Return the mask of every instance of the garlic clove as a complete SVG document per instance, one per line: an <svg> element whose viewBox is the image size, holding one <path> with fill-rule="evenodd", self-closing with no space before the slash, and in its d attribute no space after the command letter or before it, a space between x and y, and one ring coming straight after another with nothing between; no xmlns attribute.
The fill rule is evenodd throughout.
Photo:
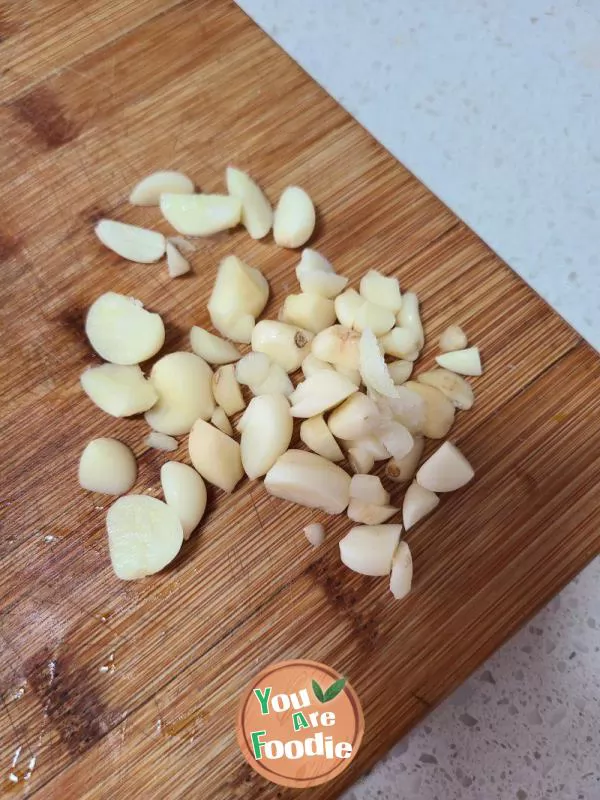
<svg viewBox="0 0 600 800"><path fill-rule="evenodd" d="M354 392L330 413L327 424L333 435L339 438L353 440L358 439L369 434L378 426L380 419L379 411L375 402L361 392Z"/></svg>
<svg viewBox="0 0 600 800"><path fill-rule="evenodd" d="M352 369L358 369L360 361L359 345L360 339L360 334L341 325L334 325L318 333L312 341L311 351L316 357L337 367L341 366Z"/></svg>
<svg viewBox="0 0 600 800"><path fill-rule="evenodd" d="M394 459L400 460L410 453L414 444L414 440L409 430L402 424L394 420L389 420L382 423L377 432L377 436Z"/></svg>
<svg viewBox="0 0 600 800"><path fill-rule="evenodd" d="M237 343L250 344L253 330L256 324L255 318L251 315L242 313L238 314L233 313L225 315L220 315L216 313L211 313L211 319L214 327L225 337Z"/></svg>
<svg viewBox="0 0 600 800"><path fill-rule="evenodd" d="M336 365L335 370L340 374L346 377L354 383L357 388L361 388L360 387L362 383L362 378L358 369L349 368L342 365Z"/></svg>
<svg viewBox="0 0 600 800"><path fill-rule="evenodd" d="M399 385L405 383L411 376L413 365L409 360L397 360L392 362L388 363L388 369L394 383L394 384Z"/></svg>
<svg viewBox="0 0 600 800"><path fill-rule="evenodd" d="M353 448L359 448L365 451L371 455L375 462L389 459L391 455L381 440L379 434L370 434L355 440L347 440L343 443L348 449ZM358 471L366 474L369 470L360 470Z"/></svg>
<svg viewBox="0 0 600 800"><path fill-rule="evenodd" d="M349 329L354 327L356 318L359 311L365 302L365 300L355 289L348 289L335 297L334 305L337 318L341 325Z"/></svg>
<svg viewBox="0 0 600 800"><path fill-rule="evenodd" d="M419 302L417 295L412 292L406 292L402 298L402 304L397 316L397 320L398 326L409 329L416 337L419 351L423 348L424 342L424 333L420 315Z"/></svg>
<svg viewBox="0 0 600 800"><path fill-rule="evenodd" d="M351 478L350 489L350 497L361 502L378 506L385 506L389 504L390 500L390 496L383 486L379 477L367 474L356 474Z"/></svg>
<svg viewBox="0 0 600 800"><path fill-rule="evenodd" d="M180 233L187 236L207 236L236 226L241 222L242 208L241 201L237 198L226 195L204 194L183 194L163 193L160 197L160 209L165 219Z"/></svg>
<svg viewBox="0 0 600 800"><path fill-rule="evenodd" d="M409 381L403 386L408 390L419 395L424 402L425 414L419 432L432 439L444 438L450 430L454 421L455 413L454 406L440 390L434 387L414 381Z"/></svg>
<svg viewBox="0 0 600 800"><path fill-rule="evenodd" d="M170 241L166 241L166 250L168 273L171 278L179 277L189 272L190 270L190 265L188 261Z"/></svg>
<svg viewBox="0 0 600 800"><path fill-rule="evenodd" d="M241 433L241 456L244 469L250 480L265 475L289 446L293 431L293 422L288 401L282 394L268 394L252 398L238 426Z"/></svg>
<svg viewBox="0 0 600 800"><path fill-rule="evenodd" d="M385 473L388 478L393 481L398 483L405 482L412 479L416 472L418 464L424 448L424 438L421 436L413 436L413 445L410 451L402 458L398 460L393 458L386 464Z"/></svg>
<svg viewBox="0 0 600 800"><path fill-rule="evenodd" d="M171 436L153 430L145 438L144 443L148 448L171 452L177 450L178 446L177 440Z"/></svg>
<svg viewBox="0 0 600 800"><path fill-rule="evenodd" d="M210 420L211 424L216 427L228 436L233 436L233 428L225 412L221 407L216 407Z"/></svg>
<svg viewBox="0 0 600 800"><path fill-rule="evenodd" d="M368 525L378 525L384 523L400 510L392 506L371 504L365 502L357 499L351 498L347 510L347 515L350 520Z"/></svg>
<svg viewBox="0 0 600 800"><path fill-rule="evenodd" d="M436 357L436 361L441 367L461 375L474 376L480 376L482 373L482 368L479 350L476 346L470 348L444 353Z"/></svg>
<svg viewBox="0 0 600 800"><path fill-rule="evenodd" d="M150 380L158 395L158 401L145 415L146 421L156 431L170 435L187 434L198 417L207 420L212 416L215 408L212 386L213 373L207 363L195 354L179 351L167 355L155 362L150 374Z"/></svg>
<svg viewBox="0 0 600 800"><path fill-rule="evenodd" d="M439 347L442 352L448 352L466 349L468 342L467 337L463 330L457 325L454 324L447 327L442 333L439 340Z"/></svg>
<svg viewBox="0 0 600 800"><path fill-rule="evenodd" d="M232 415L244 409L246 405L241 390L240 386L235 376L235 366L232 364L226 364L219 367L215 372L212 378L212 390L216 404L222 408L227 415Z"/></svg>
<svg viewBox="0 0 600 800"><path fill-rule="evenodd" d="M194 424L190 433L188 444L190 457L194 467L206 481L217 486L227 493L231 493L244 474L241 458L240 445L233 439L206 421L198 419Z"/></svg>
<svg viewBox="0 0 600 800"><path fill-rule="evenodd" d="M400 311L402 300L399 283L396 278L385 276L375 270L369 270L362 278L360 282L360 294L368 301L377 306L390 310L395 316Z"/></svg>
<svg viewBox="0 0 600 800"><path fill-rule="evenodd" d="M282 394L289 398L295 389L286 371L278 364L270 364L266 378L261 382L257 384L250 384L249 388L255 396L259 396L267 394Z"/></svg>
<svg viewBox="0 0 600 800"><path fill-rule="evenodd" d="M290 248L300 247L309 240L314 230L316 219L315 207L309 195L302 189L296 186L290 186L285 189L281 195L275 211L273 225L273 232L275 243L281 247Z"/></svg>
<svg viewBox="0 0 600 800"><path fill-rule="evenodd" d="M324 370L334 370L334 367L330 364L318 358L311 352L306 356L301 365L302 372L306 379L317 372Z"/></svg>
<svg viewBox="0 0 600 800"><path fill-rule="evenodd" d="M99 240L109 249L126 259L140 263L154 263L161 259L165 253L166 241L162 233L116 221L102 218L95 226L95 233Z"/></svg>
<svg viewBox="0 0 600 800"><path fill-rule="evenodd" d="M144 376L138 365L121 365L105 363L99 366L87 368L80 376L81 385L88 397L100 408L105 412L115 417L125 417L144 412L153 406L157 400L158 396L153 386Z"/></svg>
<svg viewBox="0 0 600 800"><path fill-rule="evenodd" d="M330 514L341 514L346 508L349 501L349 492L350 476L342 469L328 460L314 453L291 449L278 458L265 477L264 485L269 494L302 505L320 509Z"/></svg>
<svg viewBox="0 0 600 800"><path fill-rule="evenodd" d="M202 478L196 470L189 466L180 462L170 461L162 465L160 472L161 484L166 503L175 511L181 523L183 531L183 538L187 540L200 522L206 509L207 497L206 487Z"/></svg>
<svg viewBox="0 0 600 800"><path fill-rule="evenodd" d="M457 490L468 483L474 477L474 470L467 460L457 447L447 440L443 445L424 462L417 472L416 479L419 485L432 492L448 492Z"/></svg>
<svg viewBox="0 0 600 800"><path fill-rule="evenodd" d="M406 388L406 384L397 387L398 397L388 397L368 389L368 395L377 403L382 420L393 420L399 422L413 434L420 434L425 421L426 413L425 401L415 392Z"/></svg>
<svg viewBox="0 0 600 800"><path fill-rule="evenodd" d="M343 460L344 456L342 451L324 420L323 415L317 415L304 420L301 424L300 429L300 438L302 442L314 452L330 461L335 462Z"/></svg>
<svg viewBox="0 0 600 800"><path fill-rule="evenodd" d="M390 578L390 589L396 600L402 599L409 594L412 584L413 569L412 558L409 546L406 542L402 541L398 546L392 562L392 568Z"/></svg>
<svg viewBox="0 0 600 800"><path fill-rule="evenodd" d="M186 238L182 236L171 236L166 239L182 253L189 255L196 252L196 246Z"/></svg>
<svg viewBox="0 0 600 800"><path fill-rule="evenodd" d="M271 362L268 356L263 353L250 352L242 357L236 365L235 370L236 378L239 383L246 386L257 385L265 381L269 373Z"/></svg>
<svg viewBox="0 0 600 800"><path fill-rule="evenodd" d="M468 382L459 375L443 368L439 368L421 374L417 377L417 381L426 385L432 386L442 392L449 401L458 409L467 410L473 406L474 400L474 393L472 388Z"/></svg>
<svg viewBox="0 0 600 800"><path fill-rule="evenodd" d="M412 330L402 327L395 327L379 339L385 354L411 362L415 361L418 358L419 352L418 338Z"/></svg>
<svg viewBox="0 0 600 800"><path fill-rule="evenodd" d="M403 386L395 386L381 351L380 344L372 331L368 328L362 332L359 343L359 367L362 379L367 388L387 397L394 398L408 398L406 391Z"/></svg>
<svg viewBox="0 0 600 800"><path fill-rule="evenodd" d="M402 529L402 525L389 524L385 525L367 525L355 526L339 541L341 560L350 569L361 574L371 576L382 576L390 573L394 554L398 546Z"/></svg>
<svg viewBox="0 0 600 800"><path fill-rule="evenodd" d="M347 455L349 464L354 472L358 474L366 474L373 468L375 461L373 454L365 447L359 444L349 448Z"/></svg>
<svg viewBox="0 0 600 800"><path fill-rule="evenodd" d="M438 496L435 493L423 488L415 480L407 490L404 498L402 510L404 530L408 530L430 513L437 507L440 501Z"/></svg>
<svg viewBox="0 0 600 800"><path fill-rule="evenodd" d="M228 194L241 200L242 208L241 221L251 237L256 240L264 238L270 232L273 222L273 212L270 202L259 186L247 173L230 166L226 171L226 182Z"/></svg>
<svg viewBox="0 0 600 800"><path fill-rule="evenodd" d="M325 536L325 530L323 525L319 523L313 523L304 527L303 531L309 543L315 547L319 546L323 543Z"/></svg>
<svg viewBox="0 0 600 800"><path fill-rule="evenodd" d="M220 263L208 306L209 311L213 324L219 329L214 318L224 319L246 314L256 318L261 314L268 300L269 294L269 288L268 283L260 271L251 267L235 256L228 256Z"/></svg>
<svg viewBox="0 0 600 800"><path fill-rule="evenodd" d="M130 448L118 440L111 438L102 437L90 441L84 449L80 457L78 478L81 487L89 491L112 495L122 495L129 491L135 483L137 475L137 465L135 457Z"/></svg>
<svg viewBox="0 0 600 800"><path fill-rule="evenodd" d="M333 301L316 294L301 293L287 296L279 315L281 321L309 330L313 333L317 333L331 326L336 320Z"/></svg>
<svg viewBox="0 0 600 800"><path fill-rule="evenodd" d="M353 328L360 332L369 329L373 332L375 336L382 336L391 330L394 326L396 319L394 313L388 309L380 307L369 301L365 300L357 311L354 320Z"/></svg>
<svg viewBox="0 0 600 800"><path fill-rule="evenodd" d="M251 344L253 351L266 353L273 363L279 364L286 372L292 372L299 368L303 360L310 351L310 343L314 337L312 333L296 326L273 320L262 320L257 323L252 332Z"/></svg>
<svg viewBox="0 0 600 800"><path fill-rule="evenodd" d="M348 282L347 278L337 275L328 260L318 252L308 248L302 251L301 259L296 269L296 275L303 293L315 294L328 299L333 299L343 291Z"/></svg>
<svg viewBox="0 0 600 800"><path fill-rule="evenodd" d="M230 363L236 361L241 358L241 353L235 345L197 326L193 326L190 332L190 342L193 352L210 364L215 365L220 365Z"/></svg>
<svg viewBox="0 0 600 800"><path fill-rule="evenodd" d="M355 385L348 379L334 371L322 371L299 383L290 397L292 404L292 416L297 417L307 418L321 414L337 405L357 391Z"/></svg>
<svg viewBox="0 0 600 800"><path fill-rule="evenodd" d="M130 193L129 202L134 205L141 206L158 206L161 194L167 193L178 194L193 194L195 190L193 181L182 173L177 171L164 170L152 173L137 183Z"/></svg>

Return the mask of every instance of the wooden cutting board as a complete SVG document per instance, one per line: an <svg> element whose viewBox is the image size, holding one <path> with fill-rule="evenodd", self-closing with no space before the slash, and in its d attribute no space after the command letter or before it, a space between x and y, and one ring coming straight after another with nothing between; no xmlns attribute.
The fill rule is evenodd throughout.
<svg viewBox="0 0 600 800"><path fill-rule="evenodd" d="M366 732L361 751L342 779L311 792L311 797L332 798L365 770L599 552L600 366L596 354L479 239L383 149L230 1L48 0L42 4L9 0L0 16L0 187L0 254L3 280L1 378L3 448L1 565L0 758L2 795L48 798L284 798L295 793L269 785L244 763L235 740L234 719L241 691L256 672L273 661L298 657L323 661L349 677L365 709ZM453 436L475 467L478 479L465 490L443 499L436 513L407 536L415 562L415 591L403 602L391 602L386 581L351 574L339 562L337 540L348 527L346 518L327 519L327 543L316 551L306 544L301 527L321 515L268 497L260 482L246 482L230 498L211 488L208 517L169 570L139 583L118 582L109 567L104 522L107 499L78 489L75 470L81 448L93 436L114 435L131 445L140 461L136 490L160 496L159 467L169 456L144 447L144 420L112 420L90 404L78 386L79 372L96 361L83 335L83 317L92 300L107 289L138 296L168 323L167 351L186 347L191 324L207 325L206 304L218 261L232 251L266 273L273 289L266 315L275 316L285 293L294 290L296 253L253 241L241 230L199 242L192 277L169 281L165 266L128 264L101 247L91 230L102 215L167 229L155 209L131 209L125 200L134 181L157 168L182 168L206 191L221 191L228 162L250 170L274 199L291 182L307 188L319 207L319 224L313 243L354 281L370 266L398 276L402 286L419 292L429 344L421 365L432 365L435 339L447 324L459 321L484 354L485 376L474 381L478 401L471 412L458 414ZM183 440L176 459L188 458ZM18 783L7 778L12 762Z"/></svg>

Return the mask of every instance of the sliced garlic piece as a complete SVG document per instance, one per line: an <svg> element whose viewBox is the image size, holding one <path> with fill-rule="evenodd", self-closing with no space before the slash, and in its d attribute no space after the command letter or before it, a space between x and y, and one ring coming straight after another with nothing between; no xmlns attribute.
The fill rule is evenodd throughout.
<svg viewBox="0 0 600 800"><path fill-rule="evenodd" d="M301 293L287 296L279 315L281 321L309 330L313 333L317 333L333 325L336 319L333 301L316 294Z"/></svg>
<svg viewBox="0 0 600 800"><path fill-rule="evenodd" d="M389 310L376 305L369 301L365 300L357 311L354 321L354 329L360 332L369 329L377 336L382 336L391 330L394 326L396 319L394 314Z"/></svg>
<svg viewBox="0 0 600 800"><path fill-rule="evenodd" d="M197 326L193 326L190 332L190 342L193 352L204 359L208 363L214 365L220 365L230 363L236 361L241 358L241 354L235 345Z"/></svg>
<svg viewBox="0 0 600 800"><path fill-rule="evenodd" d="M330 364L316 357L313 353L309 353L303 361L301 367L304 377L306 378L310 377L317 372L324 370L329 370L331 371L335 368Z"/></svg>
<svg viewBox="0 0 600 800"><path fill-rule="evenodd" d="M417 381L424 384L435 387L445 395L450 402L458 409L467 410L471 408L474 402L474 395L473 390L469 383L459 375L443 368L439 368L421 374L417 377Z"/></svg>
<svg viewBox="0 0 600 800"><path fill-rule="evenodd" d="M135 580L158 572L168 565L177 555L183 542L183 529L176 512L165 503L149 495L128 495L118 499L109 509L106 519L111 564L117 577L123 580Z"/></svg>
<svg viewBox="0 0 600 800"><path fill-rule="evenodd" d="M369 504L380 506L385 506L389 504L390 500L390 496L383 486L379 477L367 474L356 474L351 478L350 489L350 498Z"/></svg>
<svg viewBox="0 0 600 800"><path fill-rule="evenodd" d="M241 201L237 198L226 195L206 194L183 194L163 193L160 197L160 209L165 219L180 233L187 236L207 236L236 226L241 222L242 208Z"/></svg>
<svg viewBox="0 0 600 800"><path fill-rule="evenodd" d="M347 454L348 460L352 470L358 474L366 474L373 468L375 461L373 454L368 449L360 445L354 447L350 447Z"/></svg>
<svg viewBox="0 0 600 800"><path fill-rule="evenodd" d="M171 435L179 435L189 432L197 418L210 419L215 409L215 404L212 389L213 372L206 362L196 354L180 351L164 356L155 363L150 374L150 380L158 395L158 401L145 415L146 421L156 431Z"/></svg>
<svg viewBox="0 0 600 800"><path fill-rule="evenodd" d="M313 523L304 527L303 531L310 544L316 547L321 545L323 543L325 536L325 530L323 525L319 523Z"/></svg>
<svg viewBox="0 0 600 800"><path fill-rule="evenodd" d="M319 253L308 248L302 251L301 259L296 269L296 275L303 292L318 295L332 300L343 291L348 282L347 278L337 275L329 261Z"/></svg>
<svg viewBox="0 0 600 800"><path fill-rule="evenodd" d="M259 186L247 173L230 166L226 171L226 184L229 195L240 199L242 206L241 221L251 237L256 240L264 238L270 232L273 222L273 212L270 202Z"/></svg>
<svg viewBox="0 0 600 800"><path fill-rule="evenodd" d="M232 415L244 409L246 405L238 382L235 376L235 366L232 364L226 364L219 367L215 372L212 378L212 389L215 401L225 412L228 415Z"/></svg>
<svg viewBox="0 0 600 800"><path fill-rule="evenodd" d="M241 456L244 469L250 480L265 475L289 446L293 431L293 422L288 401L282 394L266 394L252 399L238 425L241 435Z"/></svg>
<svg viewBox="0 0 600 800"><path fill-rule="evenodd" d="M250 352L242 357L235 366L236 380L242 385L248 386L261 384L267 378L271 364L269 357L263 353Z"/></svg>
<svg viewBox="0 0 600 800"><path fill-rule="evenodd" d="M341 514L346 508L349 501L349 492L350 476L342 469L328 460L314 453L291 449L284 453L271 468L265 478L264 484L268 494L309 507L318 508L330 514Z"/></svg>
<svg viewBox="0 0 600 800"><path fill-rule="evenodd" d="M228 436L233 436L233 428L225 412L221 407L217 407L214 412L210 420L211 424L216 427Z"/></svg>
<svg viewBox="0 0 600 800"><path fill-rule="evenodd" d="M160 479L166 503L175 511L181 523L183 531L183 537L186 541L200 522L206 509L207 497L206 487L202 478L196 470L189 466L180 462L170 461L162 465L160 472Z"/></svg>
<svg viewBox="0 0 600 800"><path fill-rule="evenodd" d="M275 243L281 247L290 248L300 247L309 240L314 230L316 219L315 207L309 195L302 189L296 186L290 186L285 189L281 195L275 211L273 226L273 232Z"/></svg>
<svg viewBox="0 0 600 800"><path fill-rule="evenodd" d="M335 369L337 372L346 377L354 383L357 388L361 387L362 378L358 369L349 368L342 365L336 365Z"/></svg>
<svg viewBox="0 0 600 800"><path fill-rule="evenodd" d="M399 398L406 397L404 386L396 386L393 381L383 357L378 341L373 332L367 328L362 332L359 343L359 350L360 360L359 367L362 379L367 388L380 394L392 398Z"/></svg>
<svg viewBox="0 0 600 800"><path fill-rule="evenodd" d="M454 421L455 413L454 406L441 391L435 387L409 380L403 387L419 395L425 403L425 415L419 432L432 439L444 438L450 430Z"/></svg>
<svg viewBox="0 0 600 800"><path fill-rule="evenodd" d="M417 340L419 350L423 348L424 342L424 333L420 315L418 296L412 292L408 292L403 295L401 308L397 316L397 322L400 327L408 328L415 336Z"/></svg>
<svg viewBox="0 0 600 800"><path fill-rule="evenodd" d="M161 194L167 193L178 194L193 194L195 189L193 181L182 173L177 171L164 170L155 172L140 180L132 190L129 197L129 203L140 206L158 206Z"/></svg>
<svg viewBox="0 0 600 800"><path fill-rule="evenodd" d="M402 541L398 546L392 562L392 568L390 578L390 590L396 600L402 599L409 594L412 584L413 569L412 558L409 546L406 542Z"/></svg>
<svg viewBox="0 0 600 800"><path fill-rule="evenodd" d="M384 523L400 510L392 506L371 504L365 502L357 499L351 498L348 506L347 513L349 519L353 521L362 523L366 525L378 525Z"/></svg>
<svg viewBox="0 0 600 800"><path fill-rule="evenodd" d="M166 434L155 431L151 431L147 436L144 441L147 447L154 449L170 452L176 451L178 447L178 443L176 439Z"/></svg>
<svg viewBox="0 0 600 800"><path fill-rule="evenodd" d="M134 484L137 476L137 465L135 457L131 449L117 439L101 437L90 441L84 449L81 455L79 465L79 482L81 487L89 491L112 495L119 495L124 494L130 490Z"/></svg>
<svg viewBox="0 0 600 800"><path fill-rule="evenodd" d="M378 425L380 421L380 416L376 403L364 394L360 392L354 392L330 413L327 424L333 435L338 438L354 440L370 434Z"/></svg>
<svg viewBox="0 0 600 800"><path fill-rule="evenodd" d="M401 459L397 460L393 458L386 464L385 473L388 478L393 481L398 483L410 480L414 477L420 459L424 448L424 438L421 436L413 436L413 445L410 451Z"/></svg>
<svg viewBox="0 0 600 800"><path fill-rule="evenodd" d="M188 261L170 241L167 241L166 246L166 250L168 273L171 278L179 277L189 272L190 270L190 265Z"/></svg>
<svg viewBox="0 0 600 800"><path fill-rule="evenodd" d="M357 391L356 386L348 379L334 371L320 371L298 384L296 388L290 396L292 404L292 416L306 418L318 415L337 405Z"/></svg>
<svg viewBox="0 0 600 800"><path fill-rule="evenodd" d="M381 576L389 574L391 570L393 557L399 542L402 529L402 525L388 524L371 526L365 525L353 527L339 542L341 561L350 569L361 574L371 576Z"/></svg>
<svg viewBox="0 0 600 800"><path fill-rule="evenodd" d="M294 390L294 386L287 373L279 364L271 364L268 371L267 376L260 384L251 384L249 388L255 396L259 396L267 394L282 394L287 397L290 397Z"/></svg>
<svg viewBox="0 0 600 800"><path fill-rule="evenodd" d="M159 314L148 312L139 300L112 292L108 292L99 296L89 308L85 324L85 331L92 348L105 360L116 364L127 365L134 365L149 359L158 352L164 343L165 335L164 325Z"/></svg>
<svg viewBox="0 0 600 800"><path fill-rule="evenodd" d="M422 464L417 473L416 479L420 486L432 492L448 492L457 490L469 482L474 477L474 471L468 461L456 446L447 441Z"/></svg>
<svg viewBox="0 0 600 800"><path fill-rule="evenodd" d="M470 348L444 353L436 357L436 361L441 367L461 375L474 376L480 376L482 373L482 368L479 350L476 346Z"/></svg>
<svg viewBox="0 0 600 800"><path fill-rule="evenodd" d="M358 313L365 301L363 297L355 290L350 288L335 298L334 306L337 318L341 325L349 329L353 328Z"/></svg>
<svg viewBox="0 0 600 800"><path fill-rule="evenodd" d="M306 419L301 423L300 430L300 439L310 449L319 455L333 462L341 461L344 457L343 453L330 430L324 420L323 415L319 415Z"/></svg>
<svg viewBox="0 0 600 800"><path fill-rule="evenodd" d="M258 322L253 330L251 344L253 351L266 353L274 364L278 364L288 372L292 372L299 368L302 362L310 351L310 343L314 337L312 333L296 326L273 320L263 320Z"/></svg>
<svg viewBox="0 0 600 800"><path fill-rule="evenodd" d="M405 383L411 376L413 365L409 360L397 360L388 364L388 369L393 381L397 385Z"/></svg>
<svg viewBox="0 0 600 800"><path fill-rule="evenodd" d="M102 218L95 226L95 233L99 240L109 249L128 260L140 263L154 263L161 259L165 253L166 241L162 233L116 221Z"/></svg>
<svg viewBox="0 0 600 800"><path fill-rule="evenodd" d="M404 530L408 530L418 522L434 510L440 502L439 498L435 493L423 488L414 480L407 490L404 498L402 510Z"/></svg>
<svg viewBox="0 0 600 800"><path fill-rule="evenodd" d="M316 357L337 367L341 366L358 370L360 361L359 348L360 334L341 325L334 325L318 333L312 340L311 351Z"/></svg>
<svg viewBox="0 0 600 800"><path fill-rule="evenodd" d="M87 368L80 376L81 385L87 395L100 409L114 417L126 417L141 413L152 407L157 400L158 396L153 386L144 376L138 365L121 365L106 363L99 366Z"/></svg>
<svg viewBox="0 0 600 800"><path fill-rule="evenodd" d="M227 256L219 265L215 282L208 305L208 309L213 323L219 329L214 317L221 319L246 314L256 318L261 314L268 300L269 294L269 286L266 279L259 270L251 267L235 256Z"/></svg>
<svg viewBox="0 0 600 800"><path fill-rule="evenodd" d="M220 430L199 418L194 424L190 433L188 444L190 457L194 467L206 481L215 485L230 494L244 474L241 458L241 452L239 444Z"/></svg>
<svg viewBox="0 0 600 800"><path fill-rule="evenodd" d="M466 349L468 342L467 337L463 330L457 325L454 324L447 327L442 333L439 340L439 347L442 352L447 352Z"/></svg>
<svg viewBox="0 0 600 800"><path fill-rule="evenodd" d="M412 362L418 358L419 353L418 338L412 330L402 327L395 327L381 338L380 343L383 348L384 353L399 358Z"/></svg>
<svg viewBox="0 0 600 800"><path fill-rule="evenodd" d="M414 444L413 436L405 426L395 420L389 420L381 423L378 431L377 436L394 459L400 460L410 453Z"/></svg>
<svg viewBox="0 0 600 800"><path fill-rule="evenodd" d="M370 270L363 277L360 282L360 295L375 305L390 310L395 315L400 311L402 300L399 283L396 278L385 276L375 270Z"/></svg>

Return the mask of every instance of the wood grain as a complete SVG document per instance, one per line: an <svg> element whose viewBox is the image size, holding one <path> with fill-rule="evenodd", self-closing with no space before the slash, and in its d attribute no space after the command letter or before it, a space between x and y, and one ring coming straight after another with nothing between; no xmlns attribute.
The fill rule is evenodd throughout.
<svg viewBox="0 0 600 800"><path fill-rule="evenodd" d="M310 796L334 798L600 550L598 469L600 458L599 360L589 347L482 243L228 1L89 4L84 16L74 0L51 0L38 15L35 4L8 4L0 17L3 105L0 109L3 206L0 210L0 251L4 280L1 308L0 392L4 408L0 558L0 630L5 658L0 661L0 764L9 765L20 746L19 770L35 754L36 766L26 782L0 785L6 794L71 799L109 797L289 797L293 792L271 787L245 764L235 742L234 718L241 689L258 670L275 660L299 657L324 661L350 677L366 710L366 736L348 774ZM85 494L75 484L76 463L83 444L95 435L115 435L132 446L140 462L136 490L160 496L158 471L166 456L143 447L144 421L109 419L87 401L78 387L78 374L94 359L83 336L84 311L98 294L109 289L137 296L166 319L168 349L186 348L189 326L207 323L206 302L219 259L232 251L264 270L274 291L266 315L275 316L283 295L293 287L297 254L252 241L240 231L200 242L192 277L169 282L164 266L125 264L94 240L92 222L104 214L166 230L155 210L129 208L125 201L132 182L154 168L182 167L207 191L222 190L226 163L250 169L274 200L288 182L305 186L316 200L321 216L315 242L354 281L369 267L381 268L420 294L429 342L421 365L432 365L435 338L447 323L460 320L484 354L486 374L476 381L477 406L457 419L454 437L474 464L479 479L466 490L444 499L437 513L407 536L415 557L416 591L402 604L390 604L386 582L349 574L339 563L337 540L348 526L344 519L327 520L328 543L315 554L298 533L315 513L269 498L259 482L245 483L230 497L211 489L207 521L169 569L149 580L128 585L116 581L108 564L104 527L105 498ZM175 457L186 459L184 441Z"/></svg>

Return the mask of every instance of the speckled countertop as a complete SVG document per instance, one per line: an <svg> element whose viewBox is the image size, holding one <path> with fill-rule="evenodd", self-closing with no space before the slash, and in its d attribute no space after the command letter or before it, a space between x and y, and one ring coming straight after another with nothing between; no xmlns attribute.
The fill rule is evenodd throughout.
<svg viewBox="0 0 600 800"><path fill-rule="evenodd" d="M302 0L242 0L238 3L369 130L483 238L596 348L600 348L600 0ZM600 564L598 559L404 740L398 743L377 767L346 795L346 800L510 800L600 800Z"/></svg>

